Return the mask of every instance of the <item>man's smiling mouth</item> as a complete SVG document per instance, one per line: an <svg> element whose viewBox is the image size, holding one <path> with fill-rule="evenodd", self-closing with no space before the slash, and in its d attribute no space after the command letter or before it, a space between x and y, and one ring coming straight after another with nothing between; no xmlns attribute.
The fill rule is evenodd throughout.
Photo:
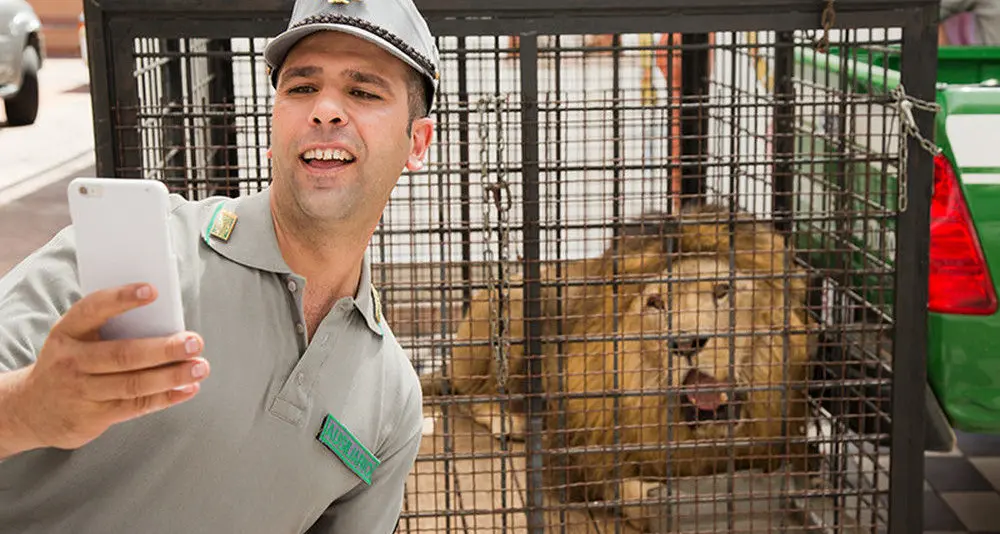
<svg viewBox="0 0 1000 534"><path fill-rule="evenodd" d="M300 158L307 166L318 169L330 169L340 167L355 161L355 157L344 149L328 149L311 149L307 150L301 154Z"/></svg>

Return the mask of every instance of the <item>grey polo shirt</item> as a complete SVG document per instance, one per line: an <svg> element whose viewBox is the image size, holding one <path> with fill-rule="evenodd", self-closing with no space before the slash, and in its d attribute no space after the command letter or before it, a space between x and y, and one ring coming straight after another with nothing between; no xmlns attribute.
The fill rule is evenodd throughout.
<svg viewBox="0 0 1000 534"><path fill-rule="evenodd" d="M289 271L277 247L266 191L251 196L190 202L174 196L171 225L181 273L187 328L202 334L212 371L193 400L113 427L90 444L73 451L49 449L31 451L0 461L0 533L70 532L79 533L293 533L380 534L393 532L402 503L404 484L421 443L422 399L416 373L382 317L370 280L370 263L366 256L357 297L341 299L322 322L311 342L307 342L301 305L305 279ZM32 361L44 342L49 327L81 296L76 279L72 228L65 229L0 281L0 370L16 369ZM210 234L221 208L238 216L227 241Z"/></svg>

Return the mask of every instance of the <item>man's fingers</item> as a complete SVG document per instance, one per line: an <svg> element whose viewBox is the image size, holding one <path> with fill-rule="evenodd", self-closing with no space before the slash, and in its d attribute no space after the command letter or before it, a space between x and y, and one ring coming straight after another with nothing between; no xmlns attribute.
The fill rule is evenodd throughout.
<svg viewBox="0 0 1000 534"><path fill-rule="evenodd" d="M86 398L93 401L107 401L142 398L191 385L205 379L209 373L208 362L200 358L146 370L112 374L106 374L87 376L84 381L83 393Z"/></svg>
<svg viewBox="0 0 1000 534"><path fill-rule="evenodd" d="M171 407L191 399L196 395L201 387L196 383L182 390L171 390L151 395L129 399L124 399L108 403L113 422L118 423L132 419Z"/></svg>
<svg viewBox="0 0 1000 534"><path fill-rule="evenodd" d="M76 363L79 370L88 374L118 373L151 368L188 359L201 353L203 346L202 340L197 334L187 332L165 338L151 338L104 341L81 343Z"/></svg>
<svg viewBox="0 0 1000 534"><path fill-rule="evenodd" d="M81 339L88 334L97 330L109 319L130 310L153 302L157 295L155 288L148 284L131 284L126 286L95 291L85 296L73 305L52 329L74 339Z"/></svg>

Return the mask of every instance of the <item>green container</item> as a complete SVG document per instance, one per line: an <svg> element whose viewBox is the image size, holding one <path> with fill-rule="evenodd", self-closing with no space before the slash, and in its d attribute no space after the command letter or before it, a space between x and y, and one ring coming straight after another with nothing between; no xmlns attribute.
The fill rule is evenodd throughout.
<svg viewBox="0 0 1000 534"><path fill-rule="evenodd" d="M899 82L899 71L900 57L897 46L875 50L863 48L852 48L848 55L849 61L842 62L839 48L831 47L829 54L825 55L809 50L797 49L796 59L802 65L813 64L824 67L828 65L837 72L845 65L849 77L856 81L856 90L864 93L870 81L879 91L886 91L886 81L890 90ZM938 48L937 80L938 84L951 84L978 85L992 80L1000 84L1000 47L976 46L942 46Z"/></svg>
<svg viewBox="0 0 1000 534"><path fill-rule="evenodd" d="M938 68L937 79L939 83L954 84L979 84L985 81L992 80L1000 81L1000 47L944 46L939 48L938 57ZM888 68L898 71L899 67L899 54L889 55ZM876 55L875 60L882 59Z"/></svg>

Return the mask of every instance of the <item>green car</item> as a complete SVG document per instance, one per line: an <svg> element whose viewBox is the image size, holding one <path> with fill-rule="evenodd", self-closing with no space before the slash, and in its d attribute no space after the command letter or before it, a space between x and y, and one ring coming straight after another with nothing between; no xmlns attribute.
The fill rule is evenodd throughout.
<svg viewBox="0 0 1000 534"><path fill-rule="evenodd" d="M997 286L1000 281L1000 47L944 46L939 48L935 126L932 141L941 151L935 158L930 217L928 376L930 440L929 448L948 448L952 440L951 429L974 433L1000 434L1000 315L998 311ZM796 73L814 73L827 88L847 86L855 94L868 92L889 93L899 85L898 54L853 48L847 60L836 49L824 54L804 49L796 52ZM871 251L879 252L880 260L891 266L894 254L895 231L890 223L884 228L854 227L851 238L857 246L850 260L858 271ZM878 188L896 190L894 176L884 185L885 173L865 172L867 163L852 163L853 189L884 200L853 200L855 212L864 212L864 205L879 204L878 209L896 210L894 195L878 195ZM816 225L800 227L799 245L816 251L811 259L824 266L835 267L842 260L824 252L823 233ZM811 145L821 145L829 152L830 144L817 135L799 135L797 150L808 151ZM805 193L796 198L799 209L821 211L831 207L818 205ZM859 151L878 152L875 147L861 145L875 142L858 132L852 139ZM884 108L874 113L868 103L866 121L890 120L894 116ZM891 304L894 299L883 290L864 296L870 302ZM878 282L856 275L851 287L878 287ZM832 169L810 168L802 175L830 177ZM824 178L811 186L833 190L832 179ZM806 129L822 130L822 112L812 125L806 123ZM865 177L879 174L879 182L865 182ZM867 130L881 131L878 124ZM846 85L839 76L851 80Z"/></svg>
<svg viewBox="0 0 1000 534"><path fill-rule="evenodd" d="M1000 330L996 284L1000 279L1000 144L1000 47L944 47L940 50L937 101L941 108L936 118L935 141L942 151L935 161L935 186L931 209L931 227L928 374L931 387L954 428L969 432L1000 433Z"/></svg>

